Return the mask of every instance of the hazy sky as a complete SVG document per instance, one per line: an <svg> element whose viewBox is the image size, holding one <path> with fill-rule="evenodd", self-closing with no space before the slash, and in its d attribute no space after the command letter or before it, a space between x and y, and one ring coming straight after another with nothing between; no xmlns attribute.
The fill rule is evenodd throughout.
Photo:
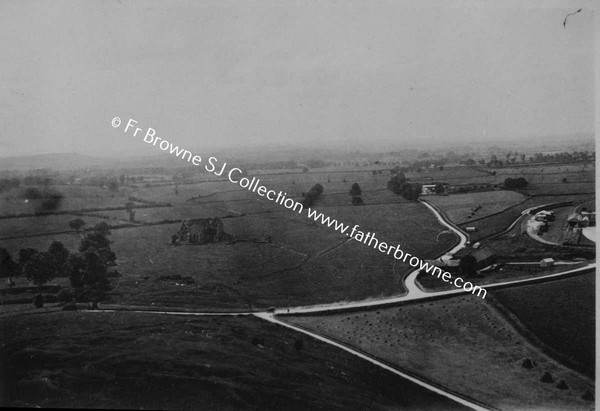
<svg viewBox="0 0 600 411"><path fill-rule="evenodd" d="M376 141L392 141L398 146L424 140L489 139L499 136L529 136L594 132L594 77L593 12L586 8L563 25L566 14L593 3L572 1L546 1L552 8L490 8L494 2L446 2L444 7L411 7L423 2L345 1L172 1L5 1L0 2L0 79L0 156L52 152L78 152L87 154L152 153L139 139L111 129L110 120L115 116L136 118L141 126L157 128L158 134L186 147L245 146L262 143L316 146L325 140L367 146Z"/></svg>

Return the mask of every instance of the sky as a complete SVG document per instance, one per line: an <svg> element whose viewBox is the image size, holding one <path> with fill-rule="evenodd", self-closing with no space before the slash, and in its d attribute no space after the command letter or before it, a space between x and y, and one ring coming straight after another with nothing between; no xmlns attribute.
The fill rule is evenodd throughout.
<svg viewBox="0 0 600 411"><path fill-rule="evenodd" d="M594 25L590 1L545 1L546 8L524 8L522 2L502 2L500 7L489 1L404 2L398 1L62 1L7 0L0 2L0 44L4 55L0 61L0 156L72 152L93 155L148 154L153 150L138 139L110 127L112 117L135 118L142 128L154 127L159 135L182 146L211 148L275 146L317 147L321 144L349 147L409 147L416 142L489 141L502 137L552 136L594 132ZM585 10L569 17L564 27L565 16L583 6Z"/></svg>

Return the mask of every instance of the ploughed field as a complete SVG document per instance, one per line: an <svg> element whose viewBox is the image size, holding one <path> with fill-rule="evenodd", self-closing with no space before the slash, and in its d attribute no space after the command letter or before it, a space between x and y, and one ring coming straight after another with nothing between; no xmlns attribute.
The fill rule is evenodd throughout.
<svg viewBox="0 0 600 411"><path fill-rule="evenodd" d="M333 339L390 363L409 373L422 377L436 384L493 407L503 409L544 409L551 410L592 409L593 403L580 398L587 390L593 392L594 381L562 365L545 354L513 328L512 324L499 312L483 300L470 296L462 296L402 304L396 307L315 315L285 315L278 317L285 321ZM548 371L553 378L553 383L543 383L540 378ZM521 363L528 359L534 363L533 369L524 368ZM563 379L569 389L561 389L556 385Z"/></svg>
<svg viewBox="0 0 600 411"><path fill-rule="evenodd" d="M34 315L2 316L0 320L0 406L23 407L144 409L299 409L419 409L428 410L465 408L456 403L336 348L285 328L251 317L190 317L119 312L115 313L41 312L37 310Z"/></svg>

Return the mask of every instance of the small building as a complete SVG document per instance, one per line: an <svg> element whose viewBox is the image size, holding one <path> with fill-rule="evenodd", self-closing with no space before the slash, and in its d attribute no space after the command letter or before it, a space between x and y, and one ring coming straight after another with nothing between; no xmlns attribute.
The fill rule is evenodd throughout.
<svg viewBox="0 0 600 411"><path fill-rule="evenodd" d="M468 232L473 232L477 231L477 228L474 226L468 226L464 229Z"/></svg>
<svg viewBox="0 0 600 411"><path fill-rule="evenodd" d="M596 213L593 211L594 212L586 211L581 211L582 218L583 220L587 219L588 222L589 220L589 225L591 226L595 226L596 222L596 216L595 218Z"/></svg>
<svg viewBox="0 0 600 411"><path fill-rule="evenodd" d="M586 216L585 217L580 213L575 212L571 214L567 220L568 225L570 228L579 227L585 227L589 226L590 221L590 217Z"/></svg>
<svg viewBox="0 0 600 411"><path fill-rule="evenodd" d="M540 261L540 266L545 268L548 267L554 266L555 260L552 258L545 258Z"/></svg>
<svg viewBox="0 0 600 411"><path fill-rule="evenodd" d="M421 190L421 195L432 195L436 193L435 190L435 184L423 184Z"/></svg>

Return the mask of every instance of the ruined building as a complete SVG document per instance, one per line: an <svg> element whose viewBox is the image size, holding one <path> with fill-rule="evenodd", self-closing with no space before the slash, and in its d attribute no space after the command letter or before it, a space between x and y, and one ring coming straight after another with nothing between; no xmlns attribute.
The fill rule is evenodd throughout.
<svg viewBox="0 0 600 411"><path fill-rule="evenodd" d="M214 218L196 219L187 220L182 221L178 235L180 241L186 241L192 243L204 243L224 241L231 237L224 232L222 220L217 217Z"/></svg>

